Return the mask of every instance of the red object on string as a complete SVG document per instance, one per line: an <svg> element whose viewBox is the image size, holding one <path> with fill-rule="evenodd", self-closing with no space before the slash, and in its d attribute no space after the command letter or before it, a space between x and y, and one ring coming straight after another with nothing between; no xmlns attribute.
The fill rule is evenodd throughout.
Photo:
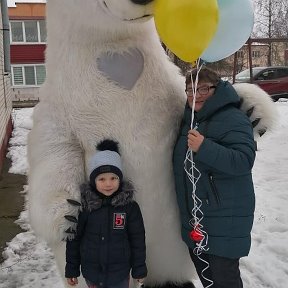
<svg viewBox="0 0 288 288"><path fill-rule="evenodd" d="M196 230L197 229L192 230L190 233L190 237L193 241L198 242L200 242L204 237L204 236L201 232Z"/></svg>

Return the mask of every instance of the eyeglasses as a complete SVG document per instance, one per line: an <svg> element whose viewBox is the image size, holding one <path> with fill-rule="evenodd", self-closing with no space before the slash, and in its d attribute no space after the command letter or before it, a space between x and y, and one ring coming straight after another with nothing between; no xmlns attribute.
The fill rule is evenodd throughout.
<svg viewBox="0 0 288 288"><path fill-rule="evenodd" d="M210 89L215 88L217 87L215 86L206 86L204 87L200 87L195 90L199 93L199 94L203 96L208 94L210 90ZM193 90L191 89L186 89L185 91L187 95L193 95Z"/></svg>

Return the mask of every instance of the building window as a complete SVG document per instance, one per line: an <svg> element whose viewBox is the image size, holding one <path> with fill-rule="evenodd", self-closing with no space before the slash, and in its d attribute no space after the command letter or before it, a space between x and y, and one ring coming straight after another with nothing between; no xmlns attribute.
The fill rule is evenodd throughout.
<svg viewBox="0 0 288 288"><path fill-rule="evenodd" d="M27 22L24 22L25 34L26 42L39 42L38 35L37 22L35 21L31 21Z"/></svg>
<svg viewBox="0 0 288 288"><path fill-rule="evenodd" d="M244 52L242 51L237 51L237 57L240 58L244 58Z"/></svg>
<svg viewBox="0 0 288 288"><path fill-rule="evenodd" d="M44 83L46 76L46 70L44 65L12 65L12 85L15 87L22 86L20 87L26 86L28 87L39 86Z"/></svg>
<svg viewBox="0 0 288 288"><path fill-rule="evenodd" d="M252 57L255 58L259 58L260 56L260 51L252 51Z"/></svg>
<svg viewBox="0 0 288 288"><path fill-rule="evenodd" d="M13 70L13 85L23 85L24 83L23 78L22 67L13 67L12 72Z"/></svg>
<svg viewBox="0 0 288 288"><path fill-rule="evenodd" d="M45 20L29 20L25 21L10 21L11 41L11 43L45 43L47 38L46 25Z"/></svg>
<svg viewBox="0 0 288 288"><path fill-rule="evenodd" d="M44 20L42 21L38 21L39 25L40 33L40 42L44 42L45 43L47 39L46 23Z"/></svg>
<svg viewBox="0 0 288 288"><path fill-rule="evenodd" d="M10 29L12 37L12 42L22 42L24 41L23 34L22 22L11 22L11 29Z"/></svg>

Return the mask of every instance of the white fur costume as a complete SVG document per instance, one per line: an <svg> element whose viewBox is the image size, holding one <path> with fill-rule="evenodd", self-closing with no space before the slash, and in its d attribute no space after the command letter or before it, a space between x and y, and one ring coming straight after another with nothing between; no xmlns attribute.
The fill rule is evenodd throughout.
<svg viewBox="0 0 288 288"><path fill-rule="evenodd" d="M180 225L172 172L172 151L186 99L184 91L184 79L180 76L177 68L169 61L162 48L155 30L153 20L148 20L152 8L150 3L143 5L132 3L132 0L49 0L47 6L48 45L47 50L47 79L41 90L41 100L34 111L34 126L29 136L28 156L30 168L29 181L30 218L31 224L37 235L45 239L54 251L59 268L64 276L65 257L64 253L65 243L61 241L66 234L64 231L71 226L71 222L64 219L64 215L78 215L78 207L68 204L67 199L80 200L79 185L86 181L88 160L95 151L95 145L105 138L112 138L119 142L122 156L124 175L133 182L137 191L135 195L143 214L146 231L148 275L146 285L163 284L169 281L181 283L191 280L193 276L192 264L186 247L180 236ZM109 63L109 57L116 54L121 59L123 74L129 74L129 84L114 79L113 73L106 67ZM130 53L140 64L130 68L131 60L123 63L121 55L129 57ZM82 281L78 287L85 287Z"/></svg>

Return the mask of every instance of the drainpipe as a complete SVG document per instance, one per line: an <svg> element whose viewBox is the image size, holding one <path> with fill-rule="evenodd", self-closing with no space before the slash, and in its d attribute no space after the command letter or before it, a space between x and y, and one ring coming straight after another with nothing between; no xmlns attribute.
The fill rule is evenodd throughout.
<svg viewBox="0 0 288 288"><path fill-rule="evenodd" d="M10 59L10 43L9 26L9 22L8 11L7 0L1 0L1 9L2 15L3 31L3 35L4 63L4 70L6 73L10 73L11 72Z"/></svg>

